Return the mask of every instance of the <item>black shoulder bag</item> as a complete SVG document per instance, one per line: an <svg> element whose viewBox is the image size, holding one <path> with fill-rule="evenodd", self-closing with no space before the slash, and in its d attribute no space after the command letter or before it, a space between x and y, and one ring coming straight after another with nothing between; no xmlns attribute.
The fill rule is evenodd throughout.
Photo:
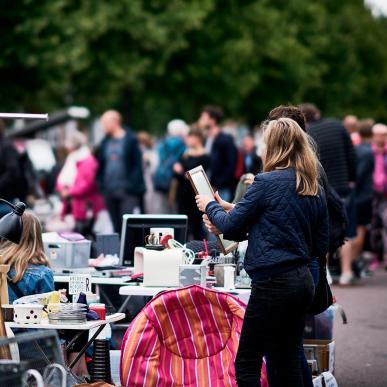
<svg viewBox="0 0 387 387"><path fill-rule="evenodd" d="M326 257L318 257L319 265L319 280L318 284L315 289L315 293L313 301L311 306L309 310L310 313L316 315L324 312L327 308L333 304L333 298L330 286L327 280L326 261Z"/></svg>

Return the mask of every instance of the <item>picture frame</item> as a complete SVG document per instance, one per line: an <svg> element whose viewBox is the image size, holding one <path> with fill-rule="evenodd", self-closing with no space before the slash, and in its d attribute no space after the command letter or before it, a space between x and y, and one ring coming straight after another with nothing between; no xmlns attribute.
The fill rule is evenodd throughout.
<svg viewBox="0 0 387 387"><path fill-rule="evenodd" d="M186 172L186 177L190 182L196 194L203 195L211 196L215 199L215 194L207 175L202 165L201 165ZM221 235L216 235L217 241L220 248L224 255L226 255L235 250L238 246L237 242L224 239L223 234L219 234Z"/></svg>

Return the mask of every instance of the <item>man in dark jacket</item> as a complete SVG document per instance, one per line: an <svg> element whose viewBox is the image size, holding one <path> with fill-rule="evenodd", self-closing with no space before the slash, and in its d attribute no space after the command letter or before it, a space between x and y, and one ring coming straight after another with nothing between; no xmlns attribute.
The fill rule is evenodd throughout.
<svg viewBox="0 0 387 387"><path fill-rule="evenodd" d="M243 152L244 170L244 174L249 173L255 175L258 173L262 172L262 159L258 154L258 150L255 144L254 138L252 134L247 134L243 140Z"/></svg>
<svg viewBox="0 0 387 387"><path fill-rule="evenodd" d="M302 104L301 108L305 116L307 124L307 132L316 142L320 161L327 175L329 184L338 194L346 204L348 219L348 224L346 236L348 239L341 250L341 276L339 282L342 285L350 285L353 279L352 264L354 259L352 239L357 236L356 225L355 185L357 169L356 154L350 137L340 120L332 119L322 119L320 112L313 104Z"/></svg>
<svg viewBox="0 0 387 387"><path fill-rule="evenodd" d="M11 202L19 197L17 189L20 174L19 159L19 155L17 151L10 141L4 136L5 127L2 121L0 121L0 197ZM0 217L10 212L11 210L7 204L0 203Z"/></svg>
<svg viewBox="0 0 387 387"><path fill-rule="evenodd" d="M209 176L211 183L215 189L219 191L224 200L231 202L235 187L235 173L237 158L237 149L231 136L222 132L220 127L220 123L223 117L223 113L221 108L214 106L206 106L202 111L198 122L199 126L207 132L206 151L210 155Z"/></svg>
<svg viewBox="0 0 387 387"><path fill-rule="evenodd" d="M112 220L115 232L121 233L122 217L125 214L132 213L135 209L140 207L140 197L145 191L145 186L142 167L142 156L137 139L131 132L125 130L122 126L122 122L121 115L116 111L111 110L104 113L100 119L106 135L99 148L97 155L99 166L98 178L101 190L104 195L107 207Z"/></svg>

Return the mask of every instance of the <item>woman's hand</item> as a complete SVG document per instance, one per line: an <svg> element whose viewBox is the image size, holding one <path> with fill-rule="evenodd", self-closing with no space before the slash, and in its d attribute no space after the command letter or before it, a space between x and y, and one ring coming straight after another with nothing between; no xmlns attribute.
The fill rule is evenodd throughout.
<svg viewBox="0 0 387 387"><path fill-rule="evenodd" d="M211 222L206 214L203 214L202 219L203 217L203 221L205 225L205 226L209 232L215 235L218 235L222 233L211 223Z"/></svg>
<svg viewBox="0 0 387 387"><path fill-rule="evenodd" d="M201 212L205 212L205 210L208 204L214 200L211 196L205 195L196 195L195 200L196 198L196 203L198 208Z"/></svg>
<svg viewBox="0 0 387 387"><path fill-rule="evenodd" d="M222 206L225 211L231 211L234 207L235 205L226 201L221 198L217 190L214 195L216 201Z"/></svg>

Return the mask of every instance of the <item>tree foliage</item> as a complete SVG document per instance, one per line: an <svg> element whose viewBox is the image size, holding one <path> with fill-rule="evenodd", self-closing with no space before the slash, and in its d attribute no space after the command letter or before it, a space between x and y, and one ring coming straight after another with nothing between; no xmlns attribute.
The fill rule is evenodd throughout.
<svg viewBox="0 0 387 387"><path fill-rule="evenodd" d="M211 103L223 105L228 115L253 123L263 118L269 109L280 103L316 102L325 114L339 116L350 113L387 120L384 103L387 92L387 25L384 19L374 17L361 0L322 0L317 2L305 0L143 0L91 1L87 0L2 0L0 47L0 102L1 110L49 111L71 103L87 105L95 115L108 108L115 107L122 111L133 127L154 130L162 129L168 119L179 116L192 121L203 104Z"/></svg>

